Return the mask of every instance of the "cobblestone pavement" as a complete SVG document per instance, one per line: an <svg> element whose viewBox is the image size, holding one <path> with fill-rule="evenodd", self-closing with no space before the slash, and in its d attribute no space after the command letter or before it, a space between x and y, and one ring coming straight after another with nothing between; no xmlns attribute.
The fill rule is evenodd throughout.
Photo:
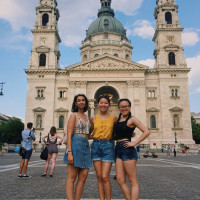
<svg viewBox="0 0 200 200"><path fill-rule="evenodd" d="M200 175L200 155L192 154L185 156L178 155L177 158L168 157L164 154L160 154L158 158L155 159L151 158L144 159L144 158L139 159L137 166L140 189L140 199L173 200L191 200L196 199L200 200L200 189L199 185ZM29 163L28 172L32 177L31 179L18 178L18 173L19 163L21 158L15 153L7 153L0 157L0 200L15 199L65 199L66 165L62 164L63 153L59 153L53 178L49 177L41 177L44 166L44 161L40 160L38 153L34 153ZM82 197L84 199L98 199L97 182L95 173L93 168L90 169L88 178L86 182ZM115 174L115 169L113 165L110 176L112 185L112 199L123 199L123 196L117 183L113 178Z"/></svg>

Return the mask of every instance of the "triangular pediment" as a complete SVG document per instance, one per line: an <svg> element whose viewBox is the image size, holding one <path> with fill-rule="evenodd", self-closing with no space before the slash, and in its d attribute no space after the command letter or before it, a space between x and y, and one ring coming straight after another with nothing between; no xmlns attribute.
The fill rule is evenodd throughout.
<svg viewBox="0 0 200 200"><path fill-rule="evenodd" d="M55 112L68 112L68 110L66 110L66 109L61 107L61 108L56 109Z"/></svg>
<svg viewBox="0 0 200 200"><path fill-rule="evenodd" d="M141 64L130 61L125 60L121 58L106 54L90 59L84 62L82 62L69 66L65 68L68 71L110 71L144 71L147 69L149 69L149 67Z"/></svg>
<svg viewBox="0 0 200 200"><path fill-rule="evenodd" d="M172 107L174 108L168 109L172 112L179 112L183 111L183 109L178 107Z"/></svg>
<svg viewBox="0 0 200 200"><path fill-rule="evenodd" d="M45 112L47 110L40 107L38 107L32 110L35 112Z"/></svg>
<svg viewBox="0 0 200 200"><path fill-rule="evenodd" d="M146 112L159 112L159 109L153 107L151 108L146 110Z"/></svg>

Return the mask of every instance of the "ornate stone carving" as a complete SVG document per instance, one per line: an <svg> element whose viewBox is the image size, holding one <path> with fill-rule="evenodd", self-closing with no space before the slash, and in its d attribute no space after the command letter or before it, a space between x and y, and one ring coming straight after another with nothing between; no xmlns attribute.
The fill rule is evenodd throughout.
<svg viewBox="0 0 200 200"><path fill-rule="evenodd" d="M131 86L136 87L145 86L145 81L141 81L137 80L139 81L127 81L127 85L130 87Z"/></svg>

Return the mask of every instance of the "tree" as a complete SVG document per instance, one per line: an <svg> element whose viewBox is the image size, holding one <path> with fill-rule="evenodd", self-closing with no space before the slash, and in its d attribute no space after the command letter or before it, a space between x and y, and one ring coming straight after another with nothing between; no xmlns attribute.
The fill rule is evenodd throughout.
<svg viewBox="0 0 200 200"><path fill-rule="evenodd" d="M0 142L7 143L14 143L12 144L20 143L21 141L21 133L24 129L24 125L22 121L21 123L21 120L17 118L11 118L9 121L5 122L4 121L0 122Z"/></svg>
<svg viewBox="0 0 200 200"><path fill-rule="evenodd" d="M197 143L195 144L200 144L200 123L197 123L193 116L191 118L192 128L193 140Z"/></svg>

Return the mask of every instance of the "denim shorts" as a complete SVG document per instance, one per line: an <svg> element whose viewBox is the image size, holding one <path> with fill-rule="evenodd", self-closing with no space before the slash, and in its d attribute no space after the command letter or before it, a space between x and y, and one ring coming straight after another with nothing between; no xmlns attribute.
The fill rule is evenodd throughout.
<svg viewBox="0 0 200 200"><path fill-rule="evenodd" d="M134 147L130 147L128 148L124 147L124 145L125 141L119 141L121 142L117 142L115 149L115 155L116 159L118 158L122 160L123 161L134 160L138 160L137 152L135 148Z"/></svg>
<svg viewBox="0 0 200 200"><path fill-rule="evenodd" d="M91 168L92 166L91 155L89 145L88 138L86 138L76 134L73 134L72 139L72 151L74 162L74 164L72 164L76 167L83 168ZM68 154L66 151L63 160L63 162L66 164L68 164ZM67 152L67 147L66 150Z"/></svg>
<svg viewBox="0 0 200 200"><path fill-rule="evenodd" d="M32 149L30 150L26 150L25 156L22 156L22 159L28 159L28 161L31 157L32 153Z"/></svg>
<svg viewBox="0 0 200 200"><path fill-rule="evenodd" d="M91 153L92 161L96 161L111 162L115 162L114 144L114 141L112 140L96 140L94 139L92 143L91 149Z"/></svg>

